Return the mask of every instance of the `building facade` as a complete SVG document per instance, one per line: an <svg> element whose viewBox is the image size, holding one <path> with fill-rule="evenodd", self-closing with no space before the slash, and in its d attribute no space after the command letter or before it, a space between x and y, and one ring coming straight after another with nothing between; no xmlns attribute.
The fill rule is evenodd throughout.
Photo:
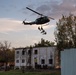
<svg viewBox="0 0 76 75"><path fill-rule="evenodd" d="M27 48L19 48L15 49L15 68L21 68L21 66L26 66L24 67L28 66L32 66L32 68L35 68L33 69L37 68L41 69L39 68L48 68L56 66L55 65L55 55L56 47L35 47L31 49Z"/></svg>

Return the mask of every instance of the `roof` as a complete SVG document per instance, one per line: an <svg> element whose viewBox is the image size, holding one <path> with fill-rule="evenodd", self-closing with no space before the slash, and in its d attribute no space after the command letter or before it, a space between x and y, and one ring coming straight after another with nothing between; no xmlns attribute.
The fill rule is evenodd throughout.
<svg viewBox="0 0 76 75"><path fill-rule="evenodd" d="M31 48L26 47L21 47L19 48L15 48L15 50L21 50L26 49L24 50L29 49ZM35 48L57 48L55 46L51 47L50 46L46 47L32 47Z"/></svg>
<svg viewBox="0 0 76 75"><path fill-rule="evenodd" d="M27 49L25 48L21 47L19 48L15 48L15 50Z"/></svg>

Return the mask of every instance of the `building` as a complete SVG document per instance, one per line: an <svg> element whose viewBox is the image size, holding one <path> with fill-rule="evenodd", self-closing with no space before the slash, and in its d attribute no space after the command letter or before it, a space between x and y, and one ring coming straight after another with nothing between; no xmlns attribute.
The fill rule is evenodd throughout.
<svg viewBox="0 0 76 75"><path fill-rule="evenodd" d="M68 48L70 49L65 49L62 51L61 52L61 75L76 75L76 48Z"/></svg>
<svg viewBox="0 0 76 75"><path fill-rule="evenodd" d="M50 68L55 66L55 53L56 47L35 47L31 49L27 48L16 48L15 51L15 68L21 68L21 66L26 66L24 67L29 66L33 66L31 67L35 69L36 68Z"/></svg>

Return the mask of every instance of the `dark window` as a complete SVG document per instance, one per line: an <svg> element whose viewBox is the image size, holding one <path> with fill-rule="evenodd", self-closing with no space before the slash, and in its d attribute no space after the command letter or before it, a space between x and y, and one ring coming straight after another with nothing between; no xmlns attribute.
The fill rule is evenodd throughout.
<svg viewBox="0 0 76 75"><path fill-rule="evenodd" d="M41 61L41 64L45 64L45 60L43 58Z"/></svg>
<svg viewBox="0 0 76 75"><path fill-rule="evenodd" d="M25 53L24 49L22 52L22 55L26 54Z"/></svg>
<svg viewBox="0 0 76 75"><path fill-rule="evenodd" d="M19 63L19 60L16 60L16 63Z"/></svg>
<svg viewBox="0 0 76 75"><path fill-rule="evenodd" d="M36 50L35 49L34 54L38 54L38 51Z"/></svg>
<svg viewBox="0 0 76 75"><path fill-rule="evenodd" d="M28 54L31 54L31 50L28 50Z"/></svg>
<svg viewBox="0 0 76 75"><path fill-rule="evenodd" d="M22 59L22 63L26 62L24 61L26 60Z"/></svg>
<svg viewBox="0 0 76 75"><path fill-rule="evenodd" d="M19 54L19 51L15 52L18 54Z"/></svg>
<svg viewBox="0 0 76 75"><path fill-rule="evenodd" d="M37 68L37 62L35 62L35 68Z"/></svg>
<svg viewBox="0 0 76 75"><path fill-rule="evenodd" d="M53 64L53 59L49 59L49 64Z"/></svg>

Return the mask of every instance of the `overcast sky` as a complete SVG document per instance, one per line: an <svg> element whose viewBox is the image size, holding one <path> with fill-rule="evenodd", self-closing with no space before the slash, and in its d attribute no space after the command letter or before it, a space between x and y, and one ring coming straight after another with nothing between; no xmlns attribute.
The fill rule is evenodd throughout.
<svg viewBox="0 0 76 75"><path fill-rule="evenodd" d="M50 41L54 41L55 39L54 35L54 31L56 27L56 22L61 18L62 14L65 15L69 15L69 13L71 13L75 15L76 13L76 0L0 0L0 41L2 42L6 40L6 41L11 42L11 46L14 47L23 47L31 45L33 45L33 44L38 42L38 40L39 42L41 38L43 38ZM27 9L26 8L26 7L30 7L30 8L35 10L38 11L38 12L48 16L50 16L56 19L53 21L51 20L48 26L46 26L42 27L46 30L47 34L48 35L42 35L38 29L36 28L39 27L35 25L33 26L26 26L22 24L22 22L25 18L28 21L32 21L36 19L36 18L40 16Z"/></svg>

